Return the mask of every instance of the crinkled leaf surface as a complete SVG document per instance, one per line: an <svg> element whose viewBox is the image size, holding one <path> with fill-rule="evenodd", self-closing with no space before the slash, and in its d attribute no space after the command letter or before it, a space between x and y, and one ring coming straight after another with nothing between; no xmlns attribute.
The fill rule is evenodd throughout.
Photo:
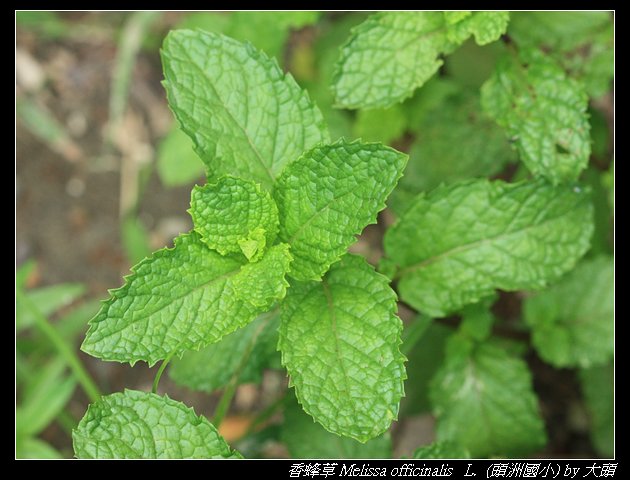
<svg viewBox="0 0 630 480"><path fill-rule="evenodd" d="M299 280L319 280L333 262L343 255L366 225L376 222L376 214L385 207L385 200L396 184L401 175L407 160L407 156L391 148L375 143L366 144L358 142L349 143L342 139L337 143L315 147L288 166L278 181L275 196L280 214L280 239L291 246L291 253L294 259L289 276Z"/></svg>
<svg viewBox="0 0 630 480"><path fill-rule="evenodd" d="M442 441L453 441L467 449L473 458L500 455L524 456L543 446L546 442L544 425L538 410L537 400L532 388L531 375L525 362L492 345L480 344L471 347L470 352L450 351L446 361L432 382L430 394L437 420L437 440Z"/></svg>
<svg viewBox="0 0 630 480"><path fill-rule="evenodd" d="M186 352L182 358L172 360L169 370L169 375L175 382L195 390L201 390L210 393L227 385L230 380L237 375L239 383L260 382L263 370L269 363L271 358L277 354L277 329L279 325L279 312L275 311L263 315L244 327L226 336L219 342L209 345L197 352L193 351Z"/></svg>
<svg viewBox="0 0 630 480"><path fill-rule="evenodd" d="M196 415L192 409L179 402L155 394L125 389L125 393L116 393L103 397L97 402L89 406L87 412L73 433L73 442L75 453L78 458L89 459L93 458L110 459L168 458L172 459L193 458L242 458L239 453L231 449L212 424L206 418Z"/></svg>
<svg viewBox="0 0 630 480"><path fill-rule="evenodd" d="M200 234L203 242L223 255L240 251L250 260L258 260L264 252L267 245L271 245L275 239L278 231L278 211L275 203L268 192L262 190L260 186L253 182L230 176L220 178L216 183L207 184L202 187L195 186L191 195L191 207L190 211L196 231Z"/></svg>
<svg viewBox="0 0 630 480"><path fill-rule="evenodd" d="M314 145L328 140L328 133L320 112L290 75L285 75L274 60L247 43L241 43L223 35L200 31L176 30L169 33L164 42L162 58L169 103L184 130L193 140L197 152L208 167L209 174L216 177L229 174L260 183L266 187L271 187L285 166Z"/></svg>
<svg viewBox="0 0 630 480"><path fill-rule="evenodd" d="M495 289L512 290L541 288L572 268L588 248L593 230L592 209L588 191L578 186L553 186L541 180L508 184L501 181L473 180L437 188L427 195L419 195L402 217L385 235L384 244L387 257L384 263L398 266L399 290L402 299L429 316L444 316L491 294Z"/></svg>
<svg viewBox="0 0 630 480"><path fill-rule="evenodd" d="M508 17L507 12L476 12L462 18L435 12L383 12L372 15L364 22L353 30L351 36L342 48L333 79L333 89L338 105L347 108L383 108L404 100L434 75L443 62L438 55L449 53L473 34L478 43L487 43L497 39L505 30Z"/></svg>
<svg viewBox="0 0 630 480"><path fill-rule="evenodd" d="M515 153L509 144L502 129L492 120L481 112L477 96L463 92L441 101L412 126L418 136L411 146L408 164L400 181L388 201L388 205L398 214L402 214L417 194L434 188L443 182L448 183L475 177L491 176L501 171L507 163L516 160ZM466 145L465 149L453 148L454 145Z"/></svg>
<svg viewBox="0 0 630 480"><path fill-rule="evenodd" d="M500 60L493 75L482 87L482 106L506 131L507 135L513 140L521 159L534 175L541 175L555 183L575 180L586 166L591 152L588 118L587 114L588 98L581 83L569 77L555 60L534 48L519 49L519 57L507 55Z"/></svg>
<svg viewBox="0 0 630 480"><path fill-rule="evenodd" d="M365 443L361 443L356 440L330 433L306 414L295 401L285 409L281 435L281 439L286 445L293 458L340 458L344 459L363 458L391 458L392 452L392 444L390 436L386 433Z"/></svg>
<svg viewBox="0 0 630 480"><path fill-rule="evenodd" d="M174 248L160 250L136 266L123 287L110 292L112 296L91 321L82 349L89 354L107 360L134 363L141 359L151 364L172 354L179 354L188 349L196 350L218 341L226 335L248 324L259 314L269 310L276 301L285 295L287 284L284 278L291 260L287 244L273 246L258 263L243 264L241 260L231 257L224 257L208 248L196 232L176 237Z"/></svg>
<svg viewBox="0 0 630 480"><path fill-rule="evenodd" d="M533 343L541 358L557 367L588 367L592 365L602 364L612 357L614 346L614 260L610 257L601 256L583 261L558 283L534 296L527 298L524 305L524 318L533 330Z"/></svg>
<svg viewBox="0 0 630 480"><path fill-rule="evenodd" d="M377 273L360 257L345 255L340 262L334 264L322 282L293 282L282 307L279 347L298 399L305 411L329 431L364 442L385 432L396 417L406 375L403 363L404 357L399 350L402 323L396 315L396 295L389 286L387 278Z"/></svg>

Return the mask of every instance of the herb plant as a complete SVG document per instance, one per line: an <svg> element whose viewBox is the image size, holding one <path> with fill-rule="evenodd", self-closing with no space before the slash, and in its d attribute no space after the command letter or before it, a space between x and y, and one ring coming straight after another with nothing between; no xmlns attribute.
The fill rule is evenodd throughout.
<svg viewBox="0 0 630 480"><path fill-rule="evenodd" d="M355 130L379 137L374 125L383 114L386 142L399 138L404 131L435 131L427 141L411 147L412 158L379 142L331 138L326 120L339 119L328 106L322 111L274 59L252 45L221 34L197 30L174 30L167 35L161 53L169 105L206 168L208 184L193 187L190 211L195 229L176 238L173 245L141 261L91 321L82 350L105 361L161 363L152 393L127 390L104 397L92 404L73 435L78 457L240 457L211 424L183 404L155 393L161 375L171 360L170 375L179 383L210 392L260 378L261 371L272 363L276 346L298 401L287 406L282 436L295 456L390 456L391 444L387 431L398 416L407 376L428 362L430 371L420 381L423 391L407 393L428 402L437 418L437 443L418 449L417 457L527 455L546 445L546 432L522 344L496 336L500 321L492 309L498 291L543 291L525 295L521 331L531 330L533 347L544 360L557 367L581 367L590 379L587 368L605 368L612 357L612 256L608 253L588 254L595 229L592 187L581 180L592 151L587 94L606 92L604 47L609 17L593 13L576 34L545 23L548 32L527 34L527 25L537 13L514 14L514 36L508 12L406 12L372 14L352 30L336 61L331 89L336 107L360 109ZM495 45L500 55L479 90L437 77L438 71L470 38L480 46ZM367 225L374 223L400 180L389 205L398 218L383 236L384 255L376 267L348 249ZM519 158L518 180L488 179ZM404 328L397 314L397 300L420 314ZM592 50L584 65L572 56L582 44L569 38L578 35ZM458 315L457 331L442 332L436 318ZM586 397L594 395L590 380L585 380ZM426 356L423 348L441 350Z"/></svg>

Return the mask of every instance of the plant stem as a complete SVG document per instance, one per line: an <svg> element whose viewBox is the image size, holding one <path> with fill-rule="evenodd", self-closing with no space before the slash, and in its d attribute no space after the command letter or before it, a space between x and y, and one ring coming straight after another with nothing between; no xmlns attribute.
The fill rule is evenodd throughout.
<svg viewBox="0 0 630 480"><path fill-rule="evenodd" d="M27 309L31 311L36 326L49 341L61 356L72 371L75 377L85 392L92 402L96 402L102 395L98 388L73 350L66 340L60 335L47 319L26 295L22 291L17 291L16 295L20 301Z"/></svg>
<svg viewBox="0 0 630 480"><path fill-rule="evenodd" d="M174 351L166 357L161 364L160 367L157 372L153 384L152 389L152 393L156 394L161 377L166 367L172 358L176 350L172 350Z"/></svg>

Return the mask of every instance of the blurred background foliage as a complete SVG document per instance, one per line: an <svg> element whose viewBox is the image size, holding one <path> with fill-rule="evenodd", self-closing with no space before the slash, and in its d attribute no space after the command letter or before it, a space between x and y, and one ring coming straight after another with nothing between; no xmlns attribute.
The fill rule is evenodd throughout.
<svg viewBox="0 0 630 480"><path fill-rule="evenodd" d="M16 144L16 457L50 458L73 457L70 432L100 389L107 394L125 387L149 390L153 375L143 364L130 368L93 360L78 351L88 320L95 314L107 288L120 284L129 267L192 226L187 214L191 185L204 183L204 166L170 114L161 84L160 45L169 29L192 28L223 33L262 49L307 89L328 122L333 140L342 136L382 142L409 153L411 160L378 225L368 227L352 250L375 262L380 258L382 231L401 214L411 197L439 185L475 176L516 180L527 176L504 132L479 109L479 86L487 79L503 47L499 42L481 48L471 41L446 58L439 74L403 103L384 110L337 110L329 87L339 48L353 27L367 18L368 12L136 12L16 12ZM221 426L221 433L247 456L300 456L314 451L320 456L378 457L410 455L417 446L431 442L435 431L426 392L453 329L448 325L414 317L401 305L400 314L407 326L405 336L422 335L410 342L406 396L401 406L401 419L389 434L364 446L332 436L310 421L286 394L286 376L279 371L273 333L276 317L263 318L222 343L176 362L160 388L211 418L223 389L232 388L236 394ZM569 74L583 81L591 98L590 117L593 147L590 166L582 180L593 188L597 229L587 258L613 254L613 24L611 13L550 12L514 12L506 36L552 51ZM517 333L517 340L505 340L529 361L550 440L542 456L584 457L613 455L613 360L590 368L557 368L545 363L518 338L524 327L521 312L522 296L501 294L493 308L503 327ZM226 348L246 353L244 362L227 361Z"/></svg>

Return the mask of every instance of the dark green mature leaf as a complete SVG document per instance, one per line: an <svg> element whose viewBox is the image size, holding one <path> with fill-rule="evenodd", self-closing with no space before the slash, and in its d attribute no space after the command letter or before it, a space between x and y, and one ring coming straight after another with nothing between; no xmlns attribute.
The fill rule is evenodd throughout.
<svg viewBox="0 0 630 480"><path fill-rule="evenodd" d="M401 402L401 415L410 415L429 412L431 408L428 396L430 381L444 361L445 355L445 347L448 339L452 333L452 329L431 320L428 327L411 351L405 349L407 339L404 335L402 350L408 358L406 366L408 377L405 383L405 396Z"/></svg>
<svg viewBox="0 0 630 480"><path fill-rule="evenodd" d="M591 426L591 438L596 449L601 455L611 458L614 456L615 422L614 368L612 363L607 365L582 369L579 372L582 389L590 416Z"/></svg>
<svg viewBox="0 0 630 480"><path fill-rule="evenodd" d="M387 257L384 263L397 266L401 298L424 313L434 316L444 316L491 294L495 289L512 290L541 288L572 268L588 248L593 229L591 205L588 192L579 186L552 186L542 181L509 184L499 181L475 180L437 188L427 195L418 196L414 203L385 235L384 244Z"/></svg>
<svg viewBox="0 0 630 480"><path fill-rule="evenodd" d="M279 312L275 311L263 315L246 326L224 337L220 342L209 345L197 352L193 351L186 352L182 358L173 360L169 369L169 375L175 382L195 390L200 390L210 393L225 386L233 377L238 376L238 383L260 382L263 370L269 363L271 358L276 355L277 335L277 329L279 325Z"/></svg>
<svg viewBox="0 0 630 480"><path fill-rule="evenodd" d="M82 347L85 352L102 359L133 363L141 359L152 364L173 354L180 354L186 350L196 350L220 340L226 335L248 324L259 314L269 310L276 301L284 297L287 285L284 278L291 260L287 244L273 246L258 263L245 264L239 259L222 256L206 247L197 233L193 232L176 238L174 248L160 250L136 266L123 287L111 291L112 298L105 302L98 314L92 319Z"/></svg>
<svg viewBox="0 0 630 480"><path fill-rule="evenodd" d="M396 295L389 286L387 278L377 273L360 257L345 255L340 262L334 264L322 282L294 282L282 306L279 347L283 363L287 368L298 399L305 411L329 431L364 442L385 432L397 415L399 402L403 392L403 381L406 377L403 361L404 357L399 350L402 323L396 315Z"/></svg>
<svg viewBox="0 0 630 480"><path fill-rule="evenodd" d="M275 61L253 47L222 35L199 31L177 30L169 33L164 42L162 53L166 88L170 105L185 132L192 138L197 152L208 167L209 174L215 177L228 174L252 180L270 188L286 165L295 160L304 151L319 143L328 141L328 134L320 112L290 76L284 74Z"/></svg>
<svg viewBox="0 0 630 480"><path fill-rule="evenodd" d="M256 261L261 258L268 245L272 245L278 233L278 208L269 193L261 189L260 185L235 177L228 176L220 178L216 183L207 184L202 187L195 186L191 195L191 207L190 211L196 231L200 234L204 243L221 254L241 252L251 261Z"/></svg>
<svg viewBox="0 0 630 480"><path fill-rule="evenodd" d="M382 12L370 16L366 21L354 29L348 41L341 49L341 54L333 80L333 90L339 105L346 108L381 108L390 106L405 99L434 75L443 62L437 57L451 52L471 35L481 44L496 40L506 29L508 17L507 12L477 12L455 17L441 12Z"/></svg>
<svg viewBox="0 0 630 480"><path fill-rule="evenodd" d="M524 305L524 318L533 330L533 344L541 357L556 367L589 366L602 364L612 357L614 346L614 260L610 257L601 256L592 259L584 260L558 283L542 292L527 299Z"/></svg>
<svg viewBox="0 0 630 480"><path fill-rule="evenodd" d="M354 439L340 436L327 431L304 412L297 402L294 402L284 410L284 421L281 433L281 439L286 445L292 457L297 458L339 458L343 459L364 458L391 458L392 452L392 445L390 435L386 433L365 443L361 443Z"/></svg>
<svg viewBox="0 0 630 480"><path fill-rule="evenodd" d="M241 458L239 453L231 449L212 424L206 418L196 415L192 409L179 402L150 393L130 390L105 396L89 407L87 412L73 433L73 443L75 452L78 458L124 459L153 458Z"/></svg>
<svg viewBox="0 0 630 480"><path fill-rule="evenodd" d="M470 345L465 340L453 337L458 343L451 341L446 362L433 380L430 394L437 420L437 438L441 441L453 441L467 449L473 458L501 455L524 456L545 445L545 428L539 414L536 396L532 390L531 375L525 362L490 344Z"/></svg>
<svg viewBox="0 0 630 480"><path fill-rule="evenodd" d="M549 179L554 183L576 180L587 164L591 150L587 111L588 98L581 83L567 76L563 70L551 57L536 49L519 49L519 56L507 55L500 60L493 75L482 87L482 106L506 131L515 144L521 159L532 173Z"/></svg>
<svg viewBox="0 0 630 480"><path fill-rule="evenodd" d="M376 214L385 207L385 200L396 184L401 175L407 160L407 156L391 148L374 143L347 142L343 139L331 145L321 145L307 152L286 168L278 181L275 196L280 214L280 239L291 246L291 253L294 259L289 275L298 280L319 280L329 267L343 255L366 225L376 222Z"/></svg>

